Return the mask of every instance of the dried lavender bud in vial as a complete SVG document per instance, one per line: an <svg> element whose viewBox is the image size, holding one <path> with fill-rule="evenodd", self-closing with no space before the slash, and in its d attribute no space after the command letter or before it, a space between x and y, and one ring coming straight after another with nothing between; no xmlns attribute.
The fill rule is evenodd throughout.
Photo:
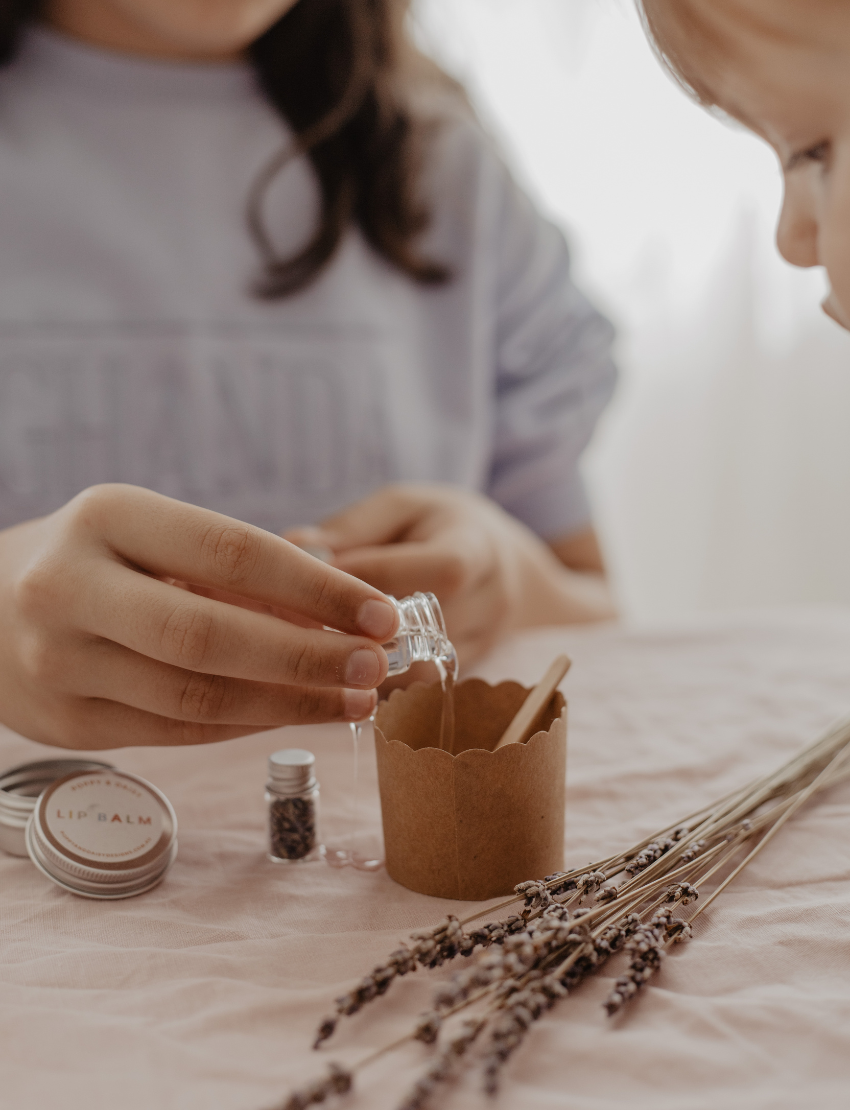
<svg viewBox="0 0 850 1110"><path fill-rule="evenodd" d="M316 808L313 799L294 797L275 799L269 805L270 841L271 854L282 859L301 859L308 855L316 845Z"/></svg>
<svg viewBox="0 0 850 1110"><path fill-rule="evenodd" d="M315 760L312 753L303 749L285 749L274 753L269 758L269 780L266 785L266 801L268 809L269 855L273 861L296 861L317 858L320 854L317 828L319 787L313 772Z"/></svg>

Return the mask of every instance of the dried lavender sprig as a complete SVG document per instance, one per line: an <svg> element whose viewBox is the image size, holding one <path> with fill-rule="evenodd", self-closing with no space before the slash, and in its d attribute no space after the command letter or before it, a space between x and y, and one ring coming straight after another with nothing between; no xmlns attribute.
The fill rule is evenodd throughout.
<svg viewBox="0 0 850 1110"><path fill-rule="evenodd" d="M461 954L466 957L471 956L476 948L485 948L495 944L501 944L506 937L526 928L527 919L519 915L512 915L505 919L486 924L464 935L464 941Z"/></svg>
<svg viewBox="0 0 850 1110"><path fill-rule="evenodd" d="M726 864L740 847L740 841L733 844L724 841L713 846L690 864L681 865L652 881L629 889L619 888L616 900L604 900L586 913L585 922L593 928L593 939L599 937L604 929L614 927L629 916L638 913L642 915L657 909L666 902L670 888L679 884L687 884L685 889L695 888L696 883ZM707 862L714 862L714 867L706 874L704 869ZM676 879L677 883L671 883L670 879Z"/></svg>
<svg viewBox="0 0 850 1110"><path fill-rule="evenodd" d="M585 922L594 924L626 912L628 907L640 905L668 884L673 877L682 880L693 874L694 870L706 860L716 858L725 851L730 853L730 845L725 841L721 841L701 853L698 858L668 871L654 880L634 885L630 882L620 887L605 887L597 896L597 905L586 912ZM728 857L723 855L724 860Z"/></svg>
<svg viewBox="0 0 850 1110"><path fill-rule="evenodd" d="M850 739L850 717L836 723L820 739L797 754L771 774L732 791L684 818L645 838L629 850L603 859L572 871L559 873L565 879L576 878L590 870L607 870L609 878L623 869L618 864L624 865L650 843L670 837L675 840L685 840L684 850L706 832L710 832L733 823L774 796L777 789L792 787L802 773L809 774L812 766L817 767ZM519 899L514 897L461 919L461 924L465 925L483 915L509 906ZM827 786L850 774L850 768L841 773L836 768L822 785ZM743 803L746 808L736 816L736 811Z"/></svg>
<svg viewBox="0 0 850 1110"><path fill-rule="evenodd" d="M410 946L403 944L390 955L386 964L379 965L351 991L336 1000L336 1013L324 1018L318 1028L312 1048L317 1048L333 1034L340 1017L355 1014L368 1002L386 992L394 979L415 970L417 966L436 967L458 954L463 940L463 931L456 916L450 914L444 921L430 930L413 933L410 938L415 942Z"/></svg>
<svg viewBox="0 0 850 1110"><path fill-rule="evenodd" d="M698 889L688 881L682 881L667 888L665 901L679 903L685 906L699 897Z"/></svg>
<svg viewBox="0 0 850 1110"><path fill-rule="evenodd" d="M597 969L605 959L622 944L623 938L640 926L640 919L635 913L625 913L628 907L616 907L621 920L614 924L605 923L595 932L593 942L581 942L581 937L586 935L587 924L594 911L577 911L566 938L574 950L548 978L560 982L562 988L572 989ZM517 1010L508 1030L506 1025L491 1051L486 1066L487 1082L491 1088L498 1082L499 1069L522 1041L529 1025L523 1026L524 1013ZM508 970L517 974L528 967L529 961L521 957L523 936L514 934L508 947L509 953ZM470 995L466 990L452 999L442 999L442 1005L454 1001L449 1013L455 1012L472 1002L476 1002L488 993L493 993L495 988L491 984ZM395 1043L399 1044L418 1035L421 1039L432 1040L439 1028L439 1023L434 1023L433 1013L420 1022L413 1034ZM541 945L539 953L544 961L553 956L562 957L565 949L556 945ZM552 917L561 922L570 915L557 904L538 914L542 917ZM536 974L533 965L519 981L521 988L528 985L528 980ZM362 1062L361 1066L395 1046L387 1046ZM536 1003L531 1011L532 1021L544 1011ZM502 981L502 990L507 986L508 996L516 992L510 982ZM427 1092L437 1087L438 1081L435 1074L433 1085L425 1087ZM687 924L679 922L682 932L690 929ZM643 900L643 893L637 892L638 900ZM576 936L576 925L583 931ZM544 933L548 923L544 922ZM549 1005L557 999L550 999ZM420 1088L420 1094L426 1093Z"/></svg>
<svg viewBox="0 0 850 1110"><path fill-rule="evenodd" d="M621 860L621 856L614 856L587 865L569 872L558 872L548 876L541 880L531 880L534 884L541 883L545 885L553 896L569 892L575 889L577 880L587 873L594 871L603 871L607 868L618 864ZM476 911L461 919L460 924L464 926L487 914L491 914L515 904L519 901L526 902L527 894L515 888L515 893L511 896L498 903ZM517 884L521 887L525 884Z"/></svg>
<svg viewBox="0 0 850 1110"><path fill-rule="evenodd" d="M589 933L581 917L572 921L567 910L556 905L550 907L526 930L507 938L499 949L482 956L473 967L455 975L451 983L444 986L434 995L434 1009L420 1019L416 1028L416 1037L431 1044L437 1038L442 1020L442 1011L454 1012L474 996L478 1001L487 992L497 1000L497 1008L503 1010L493 1031L485 1065L489 1087L495 1088L499 1068L521 1041L530 1023L525 1016L530 1013L532 1022L568 992L556 973L546 975L538 969L553 956L562 958L566 949L587 945ZM443 1077L443 1065L439 1060L426 1071L410 1097L426 1099ZM607 957L618 943L618 930L603 929L607 936L600 941L599 955Z"/></svg>
<svg viewBox="0 0 850 1110"><path fill-rule="evenodd" d="M514 992L526 988L536 977L553 977L563 986L575 987L593 970L597 970L600 965L623 945L627 939L642 923L637 913L621 911L618 919L603 924L591 933L587 924L588 915L575 918L567 931L550 932L550 940L537 933L530 933L528 940L537 941L537 958L522 977L508 978L499 991L503 999L509 999Z"/></svg>
<svg viewBox="0 0 850 1110"><path fill-rule="evenodd" d="M552 895L579 890L583 893L585 889L599 884L622 873L629 861L654 842L680 841L691 833L689 824L670 825L660 832L644 839L628 851L568 872L560 872L541 880L520 884L515 889L515 896L461 919L461 924L465 925L484 915L509 906L521 899L525 901L528 909L529 895L533 898L544 884ZM685 852L686 863L695 858L706 844L705 840L697 842L696 847ZM604 900L610 900L616 897L616 888L608 887ZM691 821L707 812L709 807L690 815L685 821ZM642 859L639 871L650 861ZM669 850L669 843L665 843L665 850ZM574 898L563 903L569 905ZM742 792L736 791L733 796L737 796Z"/></svg>
<svg viewBox="0 0 850 1110"><path fill-rule="evenodd" d="M674 942L691 937L693 922L737 876L765 846L781 827L820 787L824 782L828 783L834 772L847 762L850 752L846 743L844 747L838 751L811 781L790 800L773 808L783 810L759 842L717 888L700 908L685 922L675 922L679 929L669 935L670 919L666 923L665 935L660 941L660 947L655 946L650 957L633 961L626 975L617 980L615 987L605 1004L608 1014L613 1014L630 998L634 996L649 977L657 971L667 940ZM686 904L698 897L698 891L687 882L670 888L676 900ZM728 854L711 868L702 878L707 878L722 866L738 846L753 833L752 822L744 821L741 830L744 835ZM654 923L664 915L656 915Z"/></svg>
<svg viewBox="0 0 850 1110"><path fill-rule="evenodd" d="M624 944L641 923L637 914L625 914L619 923L602 926L594 936L584 940L554 969L545 974L534 969L521 981L506 984L507 993L500 1005L504 1012L493 1025L483 1065L485 1091L492 1095L497 1092L501 1069L522 1042L532 1023L573 990ZM549 954L557 957L564 957L564 948ZM546 962L546 956L537 966Z"/></svg>
<svg viewBox="0 0 850 1110"><path fill-rule="evenodd" d="M442 985L434 995L433 1010L435 1014L452 1009L478 991L525 975L552 953L583 944L589 934L581 919L569 921L569 912L562 907L552 906L523 931L507 937L498 948L481 956L471 967L456 973L448 983Z"/></svg>
<svg viewBox="0 0 850 1110"><path fill-rule="evenodd" d="M807 787L803 789L773 824L759 842L724 881L715 889L706 901L688 920L689 925L703 912L769 842L790 817L824 785L829 783L830 778L833 773L847 763L850 753L850 742L848 742L830 761Z"/></svg>
<svg viewBox="0 0 850 1110"><path fill-rule="evenodd" d="M474 1042L485 1025L487 1019L480 1017L464 1020L461 1033L450 1040L441 1049L438 1056L428 1067L425 1072L417 1081L412 1089L399 1105L398 1110L422 1110L432 1098L439 1086L451 1078L459 1061Z"/></svg>
<svg viewBox="0 0 850 1110"><path fill-rule="evenodd" d="M648 867L675 846L676 842L671 838L664 838L659 841L653 841L643 849L625 866L624 871L630 875L634 875Z"/></svg>
<svg viewBox="0 0 850 1110"><path fill-rule="evenodd" d="M545 897L539 897L544 887L552 897L575 892L585 876L594 875L592 885L603 882L609 877L620 872L623 860L621 856L614 856L568 872L557 872L540 880L530 880L526 883L518 884L513 895L496 904L474 912L461 919L460 924L464 926L487 914L495 913L520 901L524 901L523 915L527 916L529 910L541 904L547 904Z"/></svg>
<svg viewBox="0 0 850 1110"><path fill-rule="evenodd" d="M510 998L503 1011L492 1023L489 1040L483 1059L483 1083L485 1092L492 1096L497 1094L501 1071L509 1058L520 1046L532 1024L555 1004L559 999L568 995L569 991L556 975L549 975L518 991Z"/></svg>
<svg viewBox="0 0 850 1110"><path fill-rule="evenodd" d="M512 915L501 921L489 923L466 934L454 914L430 930L413 933L414 946L402 945L390 955L386 964L379 965L351 991L336 1000L336 1013L324 1018L319 1025L313 1044L314 1050L332 1036L341 1017L354 1015L368 1002L385 993L394 979L422 966L433 968L458 955L470 956L476 948L502 943L505 937L525 928L527 919L534 911L541 912L553 903L552 890L576 889L573 880L564 880L560 874L519 884L515 889L525 903L522 915ZM594 883L604 881L604 876L594 872L581 889L591 889Z"/></svg>
<svg viewBox="0 0 850 1110"><path fill-rule="evenodd" d="M355 1014L369 1001L385 993L394 979L415 970L417 966L436 967L457 955L470 956L476 948L502 943L506 937L526 928L526 917L513 915L501 921L489 923L467 934L462 931L456 917L450 916L431 930L412 934L413 946L402 945L390 955L386 964L377 966L356 988L336 1000L336 1013L323 1019L318 1028L313 1045L315 1050L333 1034L340 1018Z"/></svg>
<svg viewBox="0 0 850 1110"><path fill-rule="evenodd" d="M500 952L494 953L502 970L521 977L514 981L523 989L540 990L529 986L530 980L542 973L534 971L534 961L529 961L524 941L531 940L534 949L534 934L551 934L553 928L562 930L543 944L537 936L536 954L541 963L552 957L562 958L566 949L572 947L572 952L555 971L546 976L546 982L558 982L563 991L555 988L543 991L547 1002L537 999L529 1012L533 1021L563 995L596 970L605 959L620 946L627 935L640 925L640 918L618 906L621 922L601 925L591 941L583 941L592 911L577 911L571 922L565 908L556 904L537 914L548 920L537 923L528 939L514 933L510 938L506 959L502 961ZM530 1024L524 1026L527 996L521 996L511 1013L510 1031L506 1024L491 1049L485 1069L489 1088L497 1084L499 1069L520 1044ZM280 1110L298 1110L325 1099L329 1093L345 1089L341 1069L334 1068L330 1077L295 1092ZM439 1029L439 1021L432 1030L433 1015L426 1015L414 1032L362 1061L356 1070L398 1045L418 1036L427 1041L433 1040ZM495 982L471 994L467 991L453 997L440 999L440 1004L454 1003L447 1013L452 1013L494 991L499 985L499 976L493 976ZM416 1089L421 1097L437 1088L445 1071L442 1065L433 1072L430 1083ZM507 996L518 993L510 982L503 979L501 1004ZM432 936L451 923L447 922L424 936ZM565 934L563 929L566 919L570 923ZM349 1087L352 1073L345 1073ZM557 940L566 941L566 946L558 946Z"/></svg>
<svg viewBox="0 0 850 1110"><path fill-rule="evenodd" d="M845 778L850 771L846 765L846 748L850 734L850 721L844 723L775 773L725 797L714 807L706 807L691 816L702 818L693 830L689 827L666 829L684 842L668 854L679 857L680 867L672 868L676 858L660 858L646 868L646 874L635 875L624 886L631 887L626 898L621 887L617 892L617 900L633 906L644 901L659 884L660 875L653 881L647 882L651 872L661 871L668 877L698 867L704 859L721 849L708 875L723 866L738 847L765 824L766 815L759 815L748 830L746 817L766 802L779 797L783 799L769 815L782 811L769 833L689 920L694 919L744 867L778 829L815 791ZM623 870L625 865L637 852L633 850L589 866L601 870L606 867L610 876ZM550 877L542 881L550 888L586 873L590 869L584 868ZM689 922L676 921L664 944L683 938L690 930ZM584 956L581 946L564 961L574 967ZM715 839L721 835L731 838L729 852ZM622 914L621 905L597 907L610 916L612 908ZM509 905L520 898L526 900L526 890L501 905ZM789 795L787 791L802 782L806 782L805 788ZM636 847L641 850L656 838L648 838ZM388 1046L363 1061L363 1065L392 1046ZM682 857L691 856L691 849L695 849L693 861L688 860L681 866ZM478 913L464 919L465 923L483 915ZM705 842L709 837L715 841L708 849ZM843 747L836 755L835 750L840 743ZM829 757L825 767L822 760Z"/></svg>
<svg viewBox="0 0 850 1110"><path fill-rule="evenodd" d="M689 940L693 937L690 923L673 917L673 907L665 907L654 915L649 924L641 926L626 945L633 954L627 972L616 979L614 987L603 1005L608 1016L612 1016L620 1010L624 1004L635 996L659 969L667 946Z"/></svg>
<svg viewBox="0 0 850 1110"><path fill-rule="evenodd" d="M640 853L636 862L640 865L636 873L632 873L632 867L627 866L624 870L632 876L617 889L619 895L637 890L649 881L657 883L667 876L677 874L689 865L722 847L724 842L734 838L738 832L754 827L749 819L740 820L740 814L735 813L731 822L727 818L715 820L709 818L692 831L685 826L677 830L674 838L678 843L671 844L669 840L650 846L652 853ZM656 860L651 860L650 854L656 855ZM782 801L777 809L788 803ZM752 812L751 808L744 812Z"/></svg>
<svg viewBox="0 0 850 1110"><path fill-rule="evenodd" d="M519 1047L532 1023L537 1020L559 1000L569 994L567 989L555 976L551 975L540 979L512 995L505 1006L503 1012L493 1023L483 1064L485 1092L494 1096L498 1089L500 1071L512 1053Z"/></svg>
<svg viewBox="0 0 850 1110"><path fill-rule="evenodd" d="M845 719L833 727L818 741L793 757L775 771L726 796L713 806L701 811L702 821L689 831L689 836L682 838L685 843L684 853L688 852L688 844L723 832L731 825L745 818L767 802L811 780L813 774L820 774L824 764L832 760L836 751L846 746L850 737L850 719ZM647 869L653 874L658 872L660 865L656 864ZM820 781L824 786L829 785L829 777ZM672 855L681 855L678 850Z"/></svg>
<svg viewBox="0 0 850 1110"><path fill-rule="evenodd" d="M658 970L664 954L664 943L665 935L659 923L642 924L626 943L626 949L631 953L631 959L626 973L618 978L604 1005L609 1017L617 1012L625 1002L632 998Z"/></svg>
<svg viewBox="0 0 850 1110"><path fill-rule="evenodd" d="M327 1076L316 1080L292 1092L284 1103L280 1104L275 1110L305 1110L312 1105L324 1102L329 1095L346 1093L351 1090L353 1080L352 1073L348 1070L335 1063L329 1063Z"/></svg>
<svg viewBox="0 0 850 1110"><path fill-rule="evenodd" d="M689 938L692 931L692 923L722 891L748 864L763 848L785 821L819 788L814 782L808 788L782 801L770 809L740 823L737 835L729 834L730 840L729 848L719 856L710 868L694 877L697 883L704 883L727 864L745 842L767 827L768 832L724 881L686 922L679 922ZM836 772L847 759L850 751L846 750L839 752L819 776L822 785L832 785L837 777ZM703 864L710 853L706 852L696 861L698 865ZM699 895L694 891L693 901ZM682 904L687 904L683 898Z"/></svg>
<svg viewBox="0 0 850 1110"><path fill-rule="evenodd" d="M491 1039L484 1066L488 1089L494 1091L498 1081L498 1070L521 1041L528 1026L560 998L566 996L568 992L555 974L544 975L532 968L519 978L503 980L500 986L498 980L473 997L478 1002L484 994L489 992L496 1002L496 1006L480 1020L476 1033L496 1014L498 1018L497 1024L491 1028ZM439 1066L435 1069L429 1069L413 1090L431 1094L436 1084L432 1082L435 1070L439 1072ZM406 1102L399 1110L410 1110ZM455 1009L467 1002L455 1004ZM498 1011L504 1011L499 1018Z"/></svg>
<svg viewBox="0 0 850 1110"><path fill-rule="evenodd" d="M839 721L821 739L801 751L772 773L752 782L739 793L737 804L716 808L710 819L717 824L722 820L726 826L745 817L775 798L793 796L817 779L821 786L830 785L832 774L824 776L823 772L832 766L833 772L837 769L836 757L845 749L850 738L850 718Z"/></svg>

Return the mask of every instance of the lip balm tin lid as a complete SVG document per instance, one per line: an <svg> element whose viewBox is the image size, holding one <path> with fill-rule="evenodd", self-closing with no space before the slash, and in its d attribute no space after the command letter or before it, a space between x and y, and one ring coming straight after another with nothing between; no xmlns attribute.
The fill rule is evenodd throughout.
<svg viewBox="0 0 850 1110"><path fill-rule="evenodd" d="M96 899L119 899L141 894L160 882L177 855L177 821L173 808L163 793L144 779L125 772L98 770L74 772L51 784L39 798L26 830L26 844L30 857L41 872L59 886L75 894Z"/></svg>
<svg viewBox="0 0 850 1110"><path fill-rule="evenodd" d="M28 818L35 808L39 796L45 788L57 779L75 771L112 770L112 764L93 760L70 758L59 758L26 763L9 768L0 775L0 849L9 854L24 857L28 855L25 842L25 829Z"/></svg>

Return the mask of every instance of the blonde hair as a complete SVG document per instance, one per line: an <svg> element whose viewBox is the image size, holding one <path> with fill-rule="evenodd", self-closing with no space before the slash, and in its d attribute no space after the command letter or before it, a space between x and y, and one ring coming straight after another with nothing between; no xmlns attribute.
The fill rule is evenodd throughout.
<svg viewBox="0 0 850 1110"><path fill-rule="evenodd" d="M636 0L638 11L648 38L659 61L687 93L704 106L711 107L716 104L716 97L704 75L705 62L711 64L723 51L723 43L718 36L717 29L699 8L689 0Z"/></svg>
<svg viewBox="0 0 850 1110"><path fill-rule="evenodd" d="M812 7L817 5L826 16L828 10L846 12L846 0L702 0L635 0L642 22L657 57L681 87L698 102L709 108L718 107L723 71L730 61L744 54L743 38L747 35L767 38L777 42L796 42L822 31L824 21L812 15Z"/></svg>

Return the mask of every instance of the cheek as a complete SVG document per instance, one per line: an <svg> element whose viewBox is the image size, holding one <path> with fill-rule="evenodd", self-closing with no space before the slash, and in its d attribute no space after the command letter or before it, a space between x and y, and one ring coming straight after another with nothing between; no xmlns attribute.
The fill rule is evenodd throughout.
<svg viewBox="0 0 850 1110"><path fill-rule="evenodd" d="M825 194L819 223L818 250L821 262L825 266L835 301L840 308L842 317L850 321L850 163L841 172L834 175Z"/></svg>
<svg viewBox="0 0 850 1110"><path fill-rule="evenodd" d="M822 265L822 260L819 253L819 225L821 217L822 199L817 167L813 166L785 176L785 193L776 235L777 245L783 257L793 266L807 268Z"/></svg>

